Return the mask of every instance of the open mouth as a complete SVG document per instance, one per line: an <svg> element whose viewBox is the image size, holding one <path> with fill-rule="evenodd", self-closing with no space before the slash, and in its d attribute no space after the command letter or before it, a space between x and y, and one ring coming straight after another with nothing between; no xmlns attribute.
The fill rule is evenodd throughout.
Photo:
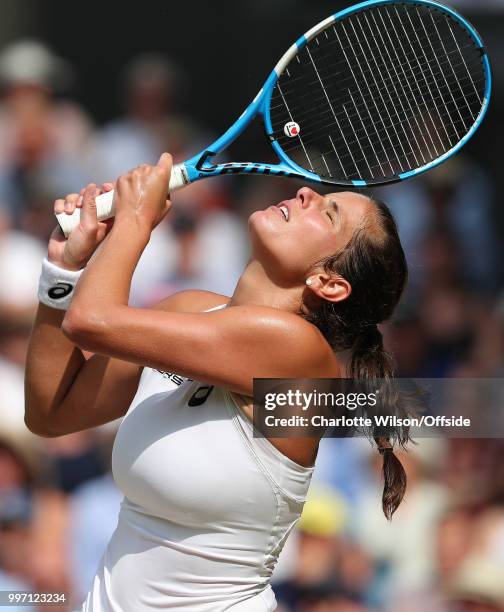
<svg viewBox="0 0 504 612"><path fill-rule="evenodd" d="M286 221L289 221L289 211L287 207L282 205L278 207L283 214Z"/></svg>

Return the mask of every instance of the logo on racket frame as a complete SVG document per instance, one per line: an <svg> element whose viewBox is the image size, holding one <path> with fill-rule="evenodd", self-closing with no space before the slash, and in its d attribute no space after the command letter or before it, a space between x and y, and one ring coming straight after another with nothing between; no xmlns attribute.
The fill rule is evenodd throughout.
<svg viewBox="0 0 504 612"><path fill-rule="evenodd" d="M293 137L298 136L300 132L300 128L299 124L293 121L286 123L284 127L284 132L287 136L292 138Z"/></svg>

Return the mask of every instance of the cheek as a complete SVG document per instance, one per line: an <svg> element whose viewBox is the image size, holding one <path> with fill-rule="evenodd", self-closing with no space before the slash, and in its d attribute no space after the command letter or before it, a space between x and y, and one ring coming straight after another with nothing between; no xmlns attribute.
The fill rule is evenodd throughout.
<svg viewBox="0 0 504 612"><path fill-rule="evenodd" d="M333 254L337 249L337 237L332 228L319 219L307 219L298 230L293 237L299 250L303 252L310 261L316 261Z"/></svg>
<svg viewBox="0 0 504 612"><path fill-rule="evenodd" d="M321 259L334 253L337 248L337 237L328 225L324 224L323 219L305 217L302 221L297 221L291 225L278 223L277 219L267 211L255 211L249 218L248 223L252 244L264 251L268 252L273 259L284 264L293 269L303 269Z"/></svg>
<svg viewBox="0 0 504 612"><path fill-rule="evenodd" d="M299 244L300 236L291 228L287 228L287 222L284 227L276 218L264 211L256 211L249 218L248 225L249 233L253 254L265 264L273 267L276 271L298 276L300 267L304 270L307 257L305 246Z"/></svg>

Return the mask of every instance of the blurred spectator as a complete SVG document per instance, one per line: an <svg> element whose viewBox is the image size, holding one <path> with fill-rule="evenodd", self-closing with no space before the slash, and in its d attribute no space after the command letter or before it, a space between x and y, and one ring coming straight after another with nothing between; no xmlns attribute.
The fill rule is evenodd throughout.
<svg viewBox="0 0 504 612"><path fill-rule="evenodd" d="M297 612L368 612L369 608L363 604L359 597L332 583L324 585L319 585L301 589L299 596L299 603L293 608Z"/></svg>
<svg viewBox="0 0 504 612"><path fill-rule="evenodd" d="M419 308L420 322L427 341L426 352L426 359L422 373L427 378L433 378L447 376L457 363L466 358L474 342L475 334L471 301L461 286L446 282L442 284L429 284L424 291L423 300Z"/></svg>
<svg viewBox="0 0 504 612"><path fill-rule="evenodd" d="M24 232L9 228L9 222L5 213L0 210L0 278L7 279L15 279L15 282L3 282L0 287L0 316L12 316L16 318L22 317L31 323L37 300L37 291L42 259L47 252L46 244ZM50 211L46 210L46 215Z"/></svg>
<svg viewBox="0 0 504 612"><path fill-rule="evenodd" d="M169 151L179 162L191 147L197 152L199 141L203 142L205 135L200 127L190 118L179 110L178 106L185 93L181 70L163 54L147 53L134 57L123 70L122 79L121 101L125 112L123 116L105 125L98 133L93 148L89 151L91 171L95 181L102 182L115 179L124 172L142 163L154 163L163 151Z"/></svg>
<svg viewBox="0 0 504 612"><path fill-rule="evenodd" d="M454 577L447 590L448 599L453 603L450 609L454 612L504 612L504 566L483 558L474 557L466 560Z"/></svg>
<svg viewBox="0 0 504 612"><path fill-rule="evenodd" d="M89 481L79 487L72 496L67 536L72 573L73 589L73 597L75 605L80 605L86 597L101 558L116 527L121 501L123 496L116 486L111 473L109 472L104 475Z"/></svg>
<svg viewBox="0 0 504 612"><path fill-rule="evenodd" d="M1 425L0 435L4 432L24 436L28 442L35 437L26 428L24 421L24 366L31 327L31 320L26 318L27 314L26 309L20 313L14 309L8 309L0 302L0 421ZM33 302L29 310L30 316L33 312Z"/></svg>
<svg viewBox="0 0 504 612"><path fill-rule="evenodd" d="M103 457L103 452L99 441L97 432L92 430L85 430L55 438L51 438L44 441L45 452L50 460L51 472L50 476L53 487L66 494L71 493L83 483L105 474L107 459Z"/></svg>
<svg viewBox="0 0 504 612"><path fill-rule="evenodd" d="M451 582L465 560L473 550L476 532L474 528L474 514L466 507L461 505L453 507L441 516L434 532L435 538L435 550L436 554L435 561L436 577L432 585L444 587Z"/></svg>
<svg viewBox="0 0 504 612"><path fill-rule="evenodd" d="M74 103L55 97L55 93L67 87L71 74L68 65L40 42L32 40L23 40L12 43L0 53L0 82L2 90L2 98L0 109L0 209L7 212L9 220L15 228L23 228L45 240L54 223L49 212L52 199L79 189L87 182L80 158L82 150L91 131L91 124L85 113Z"/></svg>
<svg viewBox="0 0 504 612"><path fill-rule="evenodd" d="M362 547L381 569L380 582L375 585L377 590L374 596L383 604L393 592L396 600L413 592L425 589L430 585L434 573L435 547L432 535L438 521L449 501L447 488L435 480L446 458L446 447L443 440L422 438L408 452L396 451L398 457L404 465L408 480L408 486L405 498L389 524L381 513L381 484L378 479L381 466L381 457L373 452L373 470L377 476L376 483L361 500L357 511L354 516L353 533Z"/></svg>
<svg viewBox="0 0 504 612"><path fill-rule="evenodd" d="M367 468L371 449L368 440L360 438L324 438L320 444L315 469L312 478L313 483L321 482L332 485L344 499L345 503L353 509L359 502L362 496L368 489L371 484L372 479Z"/></svg>
<svg viewBox="0 0 504 612"><path fill-rule="evenodd" d="M166 221L153 232L151 239L142 256L132 282L131 305L150 305L176 291L194 287L231 294L246 261L247 243L243 228L230 208L228 196L218 180L194 184L173 195L174 207ZM134 57L123 72L124 116L111 122L98 132L94 145L88 150L90 170L95 181L113 180L123 172L139 164L155 162L163 151L169 151L178 162L210 141L211 136L178 108L185 91L180 69L164 56L151 53Z"/></svg>
<svg viewBox="0 0 504 612"><path fill-rule="evenodd" d="M406 305L399 308L392 322L382 326L384 337L384 343L387 349L394 358L397 376L406 378L422 376L426 365L428 346L428 340L421 323L417 309Z"/></svg>
<svg viewBox="0 0 504 612"><path fill-rule="evenodd" d="M493 191L489 177L482 166L466 157L458 156L425 174L421 180L411 181L377 189L375 194L389 204L398 222L401 238L410 267L410 293L418 290L440 275L445 279L450 275L452 281L461 279L474 291L495 291L502 279L496 266L501 254L492 217Z"/></svg>
<svg viewBox="0 0 504 612"><path fill-rule="evenodd" d="M489 503L496 502L502 503L502 482L500 478L501 474L499 468L504 456L504 445L501 439L461 439L453 438L449 442L449 451L444 480L450 488L455 501L462 501L471 507L480 508Z"/></svg>
<svg viewBox="0 0 504 612"><path fill-rule="evenodd" d="M117 520L123 496L115 484L108 464L108 470L105 474L89 480L74 490L72 494L69 509L68 529L66 535L73 587L73 598L76 606L80 606L86 596L103 553L117 525ZM100 444L109 464L110 454L116 431L112 429L106 429L100 428Z"/></svg>
<svg viewBox="0 0 504 612"><path fill-rule="evenodd" d="M239 277L245 266L248 255L248 241L246 233L236 214L230 208L226 194L208 188L208 181L201 181L184 189L173 197L174 207L165 221L155 229L133 276L129 302L134 305L150 305L177 291L194 288L232 295Z"/></svg>
<svg viewBox="0 0 504 612"><path fill-rule="evenodd" d="M492 310L491 302L471 293L461 284L445 280L445 282L433 282L428 284L417 297L417 301L403 304L391 322L383 326L386 346L393 355L396 363L398 376L407 377L458 377L473 378L499 375L502 368L503 340L502 325L496 312Z"/></svg>
<svg viewBox="0 0 504 612"><path fill-rule="evenodd" d="M290 564L290 576L282 571L284 556L280 557L274 576L273 586L280 608L294 611L343 610L362 612L366 609L362 604L365 592L373 576L373 571L367 559L356 544L346 540L344 535L347 523L347 508L342 498L331 488L315 482L311 488L295 533L296 548L289 548L295 561ZM278 568L282 576L282 580L278 580Z"/></svg>
<svg viewBox="0 0 504 612"><path fill-rule="evenodd" d="M31 590L33 586L30 563L32 547L31 532L33 505L31 485L32 481L31 460L23 442L12 436L6 437L4 433L0 439L0 590ZM35 608L29 607L30 612L34 612ZM7 606L7 611L15 608Z"/></svg>

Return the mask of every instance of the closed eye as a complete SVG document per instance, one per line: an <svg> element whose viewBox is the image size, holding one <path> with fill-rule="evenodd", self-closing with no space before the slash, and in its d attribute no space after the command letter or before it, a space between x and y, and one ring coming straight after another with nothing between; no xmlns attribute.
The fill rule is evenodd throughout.
<svg viewBox="0 0 504 612"><path fill-rule="evenodd" d="M336 218L337 220L339 225L341 222L341 215L340 208L336 201L332 198L329 203L332 209L331 212L331 221L335 226L336 224Z"/></svg>
<svg viewBox="0 0 504 612"><path fill-rule="evenodd" d="M332 224L334 224L334 219L332 214L328 211L326 211L326 212L330 219Z"/></svg>

